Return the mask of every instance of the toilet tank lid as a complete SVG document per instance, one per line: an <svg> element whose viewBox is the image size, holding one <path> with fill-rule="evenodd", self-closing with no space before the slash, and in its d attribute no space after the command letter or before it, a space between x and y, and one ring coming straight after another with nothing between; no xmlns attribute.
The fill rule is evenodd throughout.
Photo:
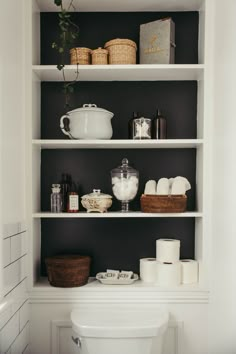
<svg viewBox="0 0 236 354"><path fill-rule="evenodd" d="M115 310L106 311L98 310L85 311L81 310L73 310L71 314L72 325L73 329L78 335L86 337L118 338L121 337L154 337L160 335L162 335L167 327L169 316L168 312L164 309L148 311L142 310L122 310L119 309Z"/></svg>

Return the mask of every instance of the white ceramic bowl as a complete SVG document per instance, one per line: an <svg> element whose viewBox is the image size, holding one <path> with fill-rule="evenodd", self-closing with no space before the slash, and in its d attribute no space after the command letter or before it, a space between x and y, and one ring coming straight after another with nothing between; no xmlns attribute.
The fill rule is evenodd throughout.
<svg viewBox="0 0 236 354"><path fill-rule="evenodd" d="M111 195L101 193L101 190L98 190L94 189L92 193L82 196L81 201L82 206L86 209L87 209L87 212L101 212L99 213L107 212L107 210L112 204L112 196L109 196Z"/></svg>
<svg viewBox="0 0 236 354"><path fill-rule="evenodd" d="M68 136L72 139L110 139L113 133L111 121L114 115L113 113L101 108L99 108L94 104L84 104L82 108L76 109L69 112L65 115L61 117L60 122L60 127L63 133ZM69 119L69 125L64 123L65 118L67 118L67 122Z"/></svg>

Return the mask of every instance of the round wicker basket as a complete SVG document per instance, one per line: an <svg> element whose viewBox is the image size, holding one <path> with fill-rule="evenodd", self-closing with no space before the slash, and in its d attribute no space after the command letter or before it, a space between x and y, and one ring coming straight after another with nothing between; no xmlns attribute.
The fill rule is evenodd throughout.
<svg viewBox="0 0 236 354"><path fill-rule="evenodd" d="M106 42L104 47L108 50L109 54L109 64L136 64L136 56L137 46L135 42L131 40L127 39L121 39L117 38Z"/></svg>
<svg viewBox="0 0 236 354"><path fill-rule="evenodd" d="M91 51L92 57L92 64L95 65L104 65L108 64L108 50L104 49L100 47L96 49Z"/></svg>
<svg viewBox="0 0 236 354"><path fill-rule="evenodd" d="M70 59L71 65L75 65L78 64L82 65L86 65L90 64L90 59L91 49L84 47L78 47L76 48L72 48L70 51Z"/></svg>
<svg viewBox="0 0 236 354"><path fill-rule="evenodd" d="M84 285L87 283L89 277L90 269L91 258L89 256L71 255L61 255L59 256L49 257L45 259L45 264L46 262L49 283L53 286L58 287L76 287Z"/></svg>

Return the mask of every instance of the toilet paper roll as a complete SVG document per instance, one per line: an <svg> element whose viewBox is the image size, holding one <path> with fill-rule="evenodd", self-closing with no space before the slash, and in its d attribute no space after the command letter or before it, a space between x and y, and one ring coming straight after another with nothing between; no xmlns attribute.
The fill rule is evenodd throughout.
<svg viewBox="0 0 236 354"><path fill-rule="evenodd" d="M180 262L172 263L165 263L157 262L156 275L156 284L162 286L177 286L181 284L181 264Z"/></svg>
<svg viewBox="0 0 236 354"><path fill-rule="evenodd" d="M169 180L166 178L161 178L160 180L159 178L156 189L156 194L159 195L168 195L169 193Z"/></svg>
<svg viewBox="0 0 236 354"><path fill-rule="evenodd" d="M184 259L180 261L182 270L181 269L182 275L182 283L185 284L190 284L197 283L198 281L198 262L195 260L188 259Z"/></svg>
<svg viewBox="0 0 236 354"><path fill-rule="evenodd" d="M154 180L148 180L150 181L146 182L145 187L144 194L156 194L156 181Z"/></svg>
<svg viewBox="0 0 236 354"><path fill-rule="evenodd" d="M162 262L167 262L174 263L179 261L180 255L180 240L172 239L160 239L156 241L156 257L157 261Z"/></svg>
<svg viewBox="0 0 236 354"><path fill-rule="evenodd" d="M151 283L156 281L156 258L142 258L144 259L140 259L140 279L145 282Z"/></svg>

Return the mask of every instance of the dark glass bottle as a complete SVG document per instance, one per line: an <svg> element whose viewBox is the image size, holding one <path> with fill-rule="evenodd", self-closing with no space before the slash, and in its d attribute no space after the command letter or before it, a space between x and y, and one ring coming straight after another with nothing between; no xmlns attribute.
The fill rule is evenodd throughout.
<svg viewBox="0 0 236 354"><path fill-rule="evenodd" d="M68 194L70 190L71 186L71 176L68 174L62 174L62 177L60 185L61 185L62 203L62 211L65 212L67 211L67 206Z"/></svg>
<svg viewBox="0 0 236 354"><path fill-rule="evenodd" d="M153 120L153 134L152 134L154 139L166 139L167 137L167 122L166 118L162 115L159 109L157 109L157 113L156 116Z"/></svg>
<svg viewBox="0 0 236 354"><path fill-rule="evenodd" d="M139 112L133 112L133 116L132 117L129 121L128 131L128 135L129 139L133 139L134 133L133 135L133 130L134 120L140 117Z"/></svg>

